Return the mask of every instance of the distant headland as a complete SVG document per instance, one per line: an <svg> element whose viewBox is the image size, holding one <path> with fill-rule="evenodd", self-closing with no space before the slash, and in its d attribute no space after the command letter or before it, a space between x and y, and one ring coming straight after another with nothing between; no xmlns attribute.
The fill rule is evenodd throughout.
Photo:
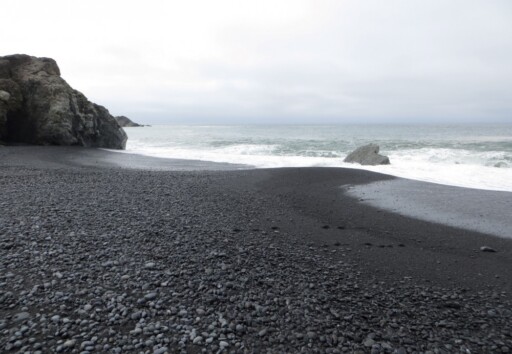
<svg viewBox="0 0 512 354"><path fill-rule="evenodd" d="M139 124L132 121L132 120L125 116L116 116L115 118L118 123L121 127L143 127L146 125Z"/></svg>

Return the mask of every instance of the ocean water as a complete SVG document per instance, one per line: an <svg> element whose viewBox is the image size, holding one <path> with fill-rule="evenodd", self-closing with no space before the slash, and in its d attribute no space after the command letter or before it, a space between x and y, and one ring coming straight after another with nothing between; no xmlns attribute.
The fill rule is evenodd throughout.
<svg viewBox="0 0 512 354"><path fill-rule="evenodd" d="M310 166L359 168L411 179L464 187L512 192L512 125L430 125L426 126L410 125L339 125L333 126L293 125L224 125L202 126L160 125L138 128L125 128L128 135L127 152L159 157L179 158L252 165L257 168L302 167ZM369 143L380 144L381 154L389 156L392 165L366 167L342 162L346 155L357 147Z"/></svg>

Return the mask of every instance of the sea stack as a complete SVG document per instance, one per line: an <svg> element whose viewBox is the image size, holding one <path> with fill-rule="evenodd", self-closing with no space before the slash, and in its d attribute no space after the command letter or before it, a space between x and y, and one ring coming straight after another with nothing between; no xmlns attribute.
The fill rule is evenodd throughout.
<svg viewBox="0 0 512 354"><path fill-rule="evenodd" d="M118 149L125 149L127 135L106 108L91 102L81 93L70 86L60 75L60 70L55 60L48 58L39 58L22 54L0 57L0 141L11 143L23 143L41 145L72 145Z"/></svg>
<svg viewBox="0 0 512 354"><path fill-rule="evenodd" d="M386 156L379 154L380 147L375 144L367 144L369 145L362 146L358 148L349 154L344 160L344 162L353 163L358 163L362 165L383 165L390 164L390 159Z"/></svg>

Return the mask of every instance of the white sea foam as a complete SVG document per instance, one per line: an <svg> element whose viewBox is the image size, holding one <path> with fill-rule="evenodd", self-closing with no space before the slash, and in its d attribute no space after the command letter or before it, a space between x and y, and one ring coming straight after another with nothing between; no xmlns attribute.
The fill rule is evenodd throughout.
<svg viewBox="0 0 512 354"><path fill-rule="evenodd" d="M187 159L251 165L257 168L300 167L341 167L363 169L411 179L464 187L512 192L512 148L508 150L512 139L508 135L500 136L489 134L489 140L484 135L468 138L468 134L462 134L457 140L457 131L443 130L444 135L437 136L433 130L424 138L419 132L417 137L403 138L403 129L395 127L390 131L385 132L385 140L377 141L383 136L363 131L362 136L357 136L358 130L352 135L347 134L347 129L334 130L326 127L289 127L289 128L235 127L178 127L136 128L127 129L129 137L127 148L127 152L159 157ZM391 165L385 166L362 166L344 163L343 159L353 147L375 140L381 145L381 152L390 157Z"/></svg>
<svg viewBox="0 0 512 354"><path fill-rule="evenodd" d="M364 169L400 177L422 181L471 188L506 191L512 192L512 169L508 168L500 168L467 164L441 162L435 163L427 163L413 159L407 160L389 155L393 165L385 166L372 166L364 167Z"/></svg>
<svg viewBox="0 0 512 354"><path fill-rule="evenodd" d="M301 167L341 167L346 165L338 159L321 157L311 157L287 155L273 155L272 151L269 147L239 146L207 150L188 149L176 147L168 147L158 148L154 147L138 148L128 148L127 152L150 156L169 158L189 159L216 162L251 165L257 168Z"/></svg>

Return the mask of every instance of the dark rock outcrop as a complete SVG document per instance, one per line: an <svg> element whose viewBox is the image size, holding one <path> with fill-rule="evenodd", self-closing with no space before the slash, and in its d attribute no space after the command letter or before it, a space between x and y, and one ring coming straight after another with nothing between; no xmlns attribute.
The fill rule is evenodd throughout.
<svg viewBox="0 0 512 354"><path fill-rule="evenodd" d="M132 120L125 116L116 116L115 118L118 123L121 127L143 127L144 125L139 124L132 121Z"/></svg>
<svg viewBox="0 0 512 354"><path fill-rule="evenodd" d="M353 163L358 163L362 165L381 165L390 164L390 161L388 157L379 154L380 147L375 144L369 144L358 148L348 155L344 160L344 162Z"/></svg>
<svg viewBox="0 0 512 354"><path fill-rule="evenodd" d="M38 58L26 55L12 55L0 57L0 141L25 143L41 145L78 145L88 147L98 147L118 149L124 149L127 138L126 134L106 108L90 102L83 94L70 87L65 80L60 77L60 71L55 61L49 58Z"/></svg>

